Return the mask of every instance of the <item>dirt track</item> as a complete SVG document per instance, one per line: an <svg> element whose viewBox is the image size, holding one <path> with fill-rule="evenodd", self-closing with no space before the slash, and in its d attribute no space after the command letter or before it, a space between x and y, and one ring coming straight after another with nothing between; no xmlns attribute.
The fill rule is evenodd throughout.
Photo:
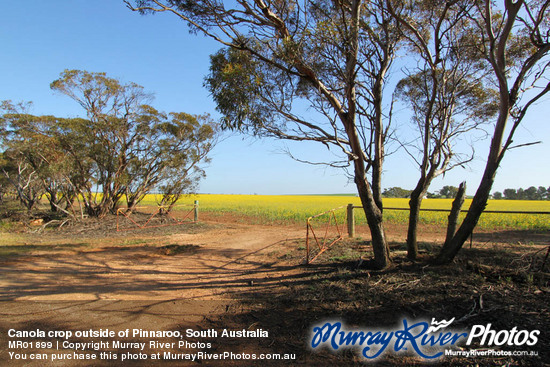
<svg viewBox="0 0 550 367"><path fill-rule="evenodd" d="M296 267L283 267L273 266L281 252L294 239L303 237L303 230L290 227L282 231L281 227L251 226L236 224L213 224L214 229L192 233L170 233L154 236L132 232L123 235L115 234L114 238L104 238L90 246L61 244L54 236L26 256L8 257L0 266L0 365L43 366L45 361L17 361L10 359L6 331L12 328L19 330L77 330L98 329L122 330L126 329L167 330L203 329L209 321L240 306L231 295L238 292L245 293L258 287L265 289L280 287L286 276L301 271ZM63 361L63 366L89 365L76 361ZM79 240L87 243L91 240L89 233ZM102 360L93 365L111 365L109 361ZM45 241L37 236L37 244ZM78 243L72 235L70 243ZM173 365L169 360L162 365ZM122 240L124 245L114 245Z"/></svg>
<svg viewBox="0 0 550 367"><path fill-rule="evenodd" d="M289 240L304 237L303 230L288 228L281 232L281 227L252 226L229 224L222 229L190 234L178 233L150 240L145 244L121 246L112 246L45 253L38 251L29 256L17 258L3 264L0 270L0 300L50 301L55 300L157 300L180 299L224 299L225 295L259 283L268 286L271 278L279 279L280 275L270 267L269 256L277 251ZM171 255L172 247L181 252Z"/></svg>
<svg viewBox="0 0 550 367"><path fill-rule="evenodd" d="M396 266L382 274L358 268L357 257L348 257L336 264L327 252L323 261L307 267L299 266L305 234L303 226L251 226L228 221L120 233L105 227L104 223L93 223L38 235L23 234L14 245L15 256L4 256L0 264L0 365L17 366L98 366L127 365L103 359L93 364L75 361L45 363L41 361L15 361L8 354L19 349L8 348L7 330L92 330L106 329L120 331L127 329L160 330L254 329L263 328L270 331L269 338L196 338L189 341L213 343L211 348L171 349L175 352L296 353L300 365L363 365L353 353L310 352L306 344L312 326L321 319L345 317L352 323L389 326L397 315L425 316L447 319L469 315L476 324L490 323L503 329L518 325L526 329L548 330L547 306L548 286L544 278L526 278L514 273L520 265L533 266L536 252L540 263L549 240L549 233L476 233L473 248L464 253L465 259L442 269L432 269L423 264L409 264L399 251L394 251ZM366 245L360 241L337 247L336 254L364 253ZM406 357L392 357L380 365L407 366L419 362ZM490 263L504 261L502 270L487 272L490 267L476 267L477 262ZM258 364L239 361L225 361L221 364L204 361L204 365L245 366ZM425 229L423 239L438 243L440 234ZM112 345L106 350L121 355L133 349L116 348ZM40 353L74 353L69 349L55 348ZM402 232L393 229L391 239L403 239ZM445 365L464 365L467 360L450 360ZM176 361L163 360L162 365L190 365ZM132 342L149 342L146 337L123 339ZM147 366L156 364L146 361L131 364ZM528 366L531 360L523 358L521 365ZM547 345L548 337L541 337L541 345ZM150 347L147 354L161 351ZM539 362L548 357L541 351ZM494 365L495 360L487 360L485 365ZM276 366L293 363L265 363ZM473 314L472 303L479 312Z"/></svg>

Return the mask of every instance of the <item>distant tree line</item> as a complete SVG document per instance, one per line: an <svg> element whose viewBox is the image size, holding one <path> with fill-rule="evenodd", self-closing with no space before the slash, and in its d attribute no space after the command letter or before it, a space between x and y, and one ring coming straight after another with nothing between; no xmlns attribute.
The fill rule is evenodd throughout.
<svg viewBox="0 0 550 367"><path fill-rule="evenodd" d="M426 198L454 198L458 192L458 188L454 186L447 185L442 187L439 191L433 192L434 193L428 192L426 194ZM383 196L389 198L410 198L413 190L407 190L400 187L391 187L383 191Z"/></svg>
<svg viewBox="0 0 550 367"><path fill-rule="evenodd" d="M511 200L550 200L550 185L547 189L543 186L539 186L538 188L531 186L526 189L521 188L517 189L509 188L506 189L501 192L497 192L499 191L493 193L493 198L498 200L502 199Z"/></svg>
<svg viewBox="0 0 550 367"><path fill-rule="evenodd" d="M521 188L517 189L510 188L506 189L501 192L497 191L492 194L492 198L496 200L506 199L507 200L550 200L550 187L539 186L538 188L534 186L531 186L526 189ZM453 186L449 186L445 185L440 190L433 193L428 192L426 196L428 198L454 198L458 192L458 188ZM410 198L411 196L412 190L404 189L400 187L392 187L384 190L383 192L383 196L389 198Z"/></svg>
<svg viewBox="0 0 550 367"><path fill-rule="evenodd" d="M46 197L52 211L65 213L72 216L92 216L99 217L115 212L124 202L130 211L153 189L161 193L159 204L171 209L181 195L192 191L204 175L201 164L208 161L208 156L216 140L217 128L208 115L192 115L182 112L162 113L147 103L153 98L135 83L124 84L103 74L77 70L66 70L51 85L52 90L68 96L82 106L86 112L86 118L62 118L54 116L36 116L28 113L30 103L15 104L10 101L2 102L0 120L0 201L10 190L29 211L34 208L42 197Z"/></svg>

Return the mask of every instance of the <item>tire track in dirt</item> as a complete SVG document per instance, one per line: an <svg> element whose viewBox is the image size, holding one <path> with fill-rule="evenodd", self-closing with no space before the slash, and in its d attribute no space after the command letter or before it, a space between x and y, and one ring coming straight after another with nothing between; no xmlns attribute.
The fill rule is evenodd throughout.
<svg viewBox="0 0 550 367"><path fill-rule="evenodd" d="M147 245L103 247L93 249L42 253L38 252L18 260L5 263L0 269L0 300L155 300L178 299L215 299L226 298L230 293L241 292L252 285L277 286L271 279L281 279L289 269L280 270L275 266L277 259L274 254L287 246L290 240L303 237L303 230L293 227L259 226L228 224L219 229L193 234L174 234L153 239ZM190 250L170 256L163 254L158 248L169 246L188 246Z"/></svg>
<svg viewBox="0 0 550 367"><path fill-rule="evenodd" d="M135 235L126 242L131 244L133 239L148 239L146 244L112 246L118 241L105 241L104 245L92 248L48 245L49 250L38 250L22 256L12 257L0 263L0 364L12 363L7 358L8 339L5 331L11 328L21 330L81 330L106 328L117 331L128 329L161 330L183 330L187 328L200 329L221 315L240 310L242 306L236 300L240 295L258 289L275 291L281 288L289 275L304 271L298 266L282 265L276 256L294 246L292 239L303 238L303 230L291 227L255 226L235 224L213 224L214 230L192 234L184 233L154 236ZM168 246L179 246L190 250L169 256L162 250ZM30 366L56 365L42 361L28 361L21 365ZM86 362L74 360L63 364L67 366L90 365ZM181 365L180 361L163 361L163 365ZM109 361L98 361L97 365L111 365ZM49 353L60 352L55 350L40 350ZM60 239L53 238L52 243Z"/></svg>

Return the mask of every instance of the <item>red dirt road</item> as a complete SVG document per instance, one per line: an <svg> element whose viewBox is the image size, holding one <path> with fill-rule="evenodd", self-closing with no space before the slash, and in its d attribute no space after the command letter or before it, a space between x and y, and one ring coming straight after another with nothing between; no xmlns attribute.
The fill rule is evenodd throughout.
<svg viewBox="0 0 550 367"><path fill-rule="evenodd" d="M36 366L51 365L78 366L91 364L68 359L60 363L37 360L16 360L9 353L22 351L8 348L7 330L95 330L106 329L118 331L127 329L162 330L184 330L188 328L200 330L209 319L239 307L231 295L254 287L277 288L287 275L301 271L296 267L271 267L286 246L295 246L291 240L304 237L304 230L290 227L252 226L236 224L212 224L216 228L198 233L178 233L159 236L143 236L138 245L132 245L140 236L138 232L129 232L124 245L113 246L113 241L105 238L103 246L68 246L64 244L39 246L26 256L9 257L0 264L0 365L25 365ZM70 349L40 349L41 353L72 353ZM97 360L92 365L113 365L111 360ZM171 248L179 246L182 252L171 254ZM163 365L182 365L177 362L163 361ZM33 348L23 351L29 353L39 351ZM112 352L124 353L128 350L111 350ZM58 338L53 342L64 342Z"/></svg>
<svg viewBox="0 0 550 367"><path fill-rule="evenodd" d="M50 301L55 300L157 300L180 299L225 299L226 295L259 282L266 286L270 283L269 279L275 275L270 267L270 256L282 248L289 240L303 238L305 231L291 227L251 226L228 224L219 229L194 234L178 233L147 240L145 244L101 247L86 249L77 248L67 251L43 252L39 250L28 255L4 262L0 268L0 300ZM168 256L170 250L159 247L166 246L184 246L185 251Z"/></svg>

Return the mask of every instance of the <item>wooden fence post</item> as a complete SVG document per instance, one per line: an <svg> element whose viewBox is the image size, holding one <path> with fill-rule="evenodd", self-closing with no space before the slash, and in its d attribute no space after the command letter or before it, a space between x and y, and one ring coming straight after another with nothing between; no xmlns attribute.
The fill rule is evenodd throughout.
<svg viewBox="0 0 550 367"><path fill-rule="evenodd" d="M351 238L355 237L355 229L354 210L353 212L354 207L353 204L348 204L347 209L347 218L348 236Z"/></svg>
<svg viewBox="0 0 550 367"><path fill-rule="evenodd" d="M194 222L198 222L199 216L199 212L198 214L199 208L199 202L200 201L196 200L194 202Z"/></svg>

